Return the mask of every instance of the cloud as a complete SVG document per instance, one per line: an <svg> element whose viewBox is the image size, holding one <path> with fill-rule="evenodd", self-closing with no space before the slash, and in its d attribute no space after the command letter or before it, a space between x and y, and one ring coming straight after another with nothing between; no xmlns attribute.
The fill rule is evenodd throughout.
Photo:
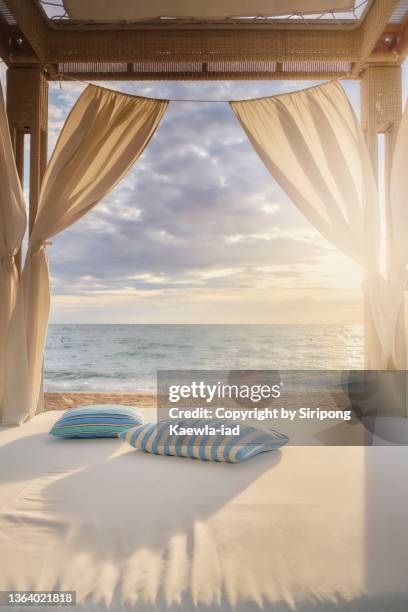
<svg viewBox="0 0 408 612"><path fill-rule="evenodd" d="M273 303L269 316L272 323L277 313L290 322L311 304L323 313L329 296L343 295L339 303L355 304L354 292L359 291L358 271L321 238L279 188L259 159L227 103L191 102L172 102L148 148L128 174L108 197L73 226L54 238L49 251L53 295L52 320L79 321L98 319L106 321L130 320L196 322L201 320L263 322L268 311L265 305ZM313 83L276 82L141 83L103 84L109 87L135 94L167 98L222 100L257 97L298 89ZM85 87L83 83L50 83L49 130L49 155L53 149L66 117ZM354 103L359 102L355 84L347 87ZM317 307L316 294L325 295L321 307ZM305 303L299 308L299 293Z"/></svg>

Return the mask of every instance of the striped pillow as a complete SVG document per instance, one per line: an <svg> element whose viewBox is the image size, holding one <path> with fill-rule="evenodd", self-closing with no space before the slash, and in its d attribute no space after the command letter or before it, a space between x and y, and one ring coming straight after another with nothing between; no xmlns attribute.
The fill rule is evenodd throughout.
<svg viewBox="0 0 408 612"><path fill-rule="evenodd" d="M286 444L289 438L285 435L273 430L260 429L250 426L241 425L238 435L224 435L220 433L211 436L208 432L208 428L214 428L218 430L221 426L221 421L196 420L165 420L158 423L151 423L134 427L121 433L119 437L137 449L153 454L172 455L211 461L229 462L234 463L246 460L260 453L278 448ZM196 430L192 433L187 431L184 435L170 434L170 425L178 424L179 430L192 427ZM222 421L222 427L227 428L234 428L238 424Z"/></svg>
<svg viewBox="0 0 408 612"><path fill-rule="evenodd" d="M140 411L130 406L116 405L91 405L69 410L67 410L53 426L49 433L54 436L66 438L84 438L107 437L116 437L121 432L125 431L130 428L143 423L143 417Z"/></svg>

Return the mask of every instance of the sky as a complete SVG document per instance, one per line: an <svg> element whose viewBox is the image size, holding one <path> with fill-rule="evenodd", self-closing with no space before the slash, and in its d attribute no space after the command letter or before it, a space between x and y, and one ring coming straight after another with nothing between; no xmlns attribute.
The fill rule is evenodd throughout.
<svg viewBox="0 0 408 612"><path fill-rule="evenodd" d="M280 189L257 156L228 104L173 102L169 107L156 133L146 150L116 189L76 224L54 238L48 251L53 295L50 321L55 323L360 323L362 318L361 273L358 267L320 236ZM310 86L316 82L203 82L103 83L107 87L135 94L164 98L227 100L271 95ZM49 149L51 153L66 116L85 86L79 83L51 83L49 107ZM359 82L342 82L354 107L359 113Z"/></svg>

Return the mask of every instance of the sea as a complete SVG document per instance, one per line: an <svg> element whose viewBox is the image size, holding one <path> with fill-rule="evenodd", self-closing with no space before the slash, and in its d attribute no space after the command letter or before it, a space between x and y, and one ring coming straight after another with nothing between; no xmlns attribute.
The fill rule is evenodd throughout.
<svg viewBox="0 0 408 612"><path fill-rule="evenodd" d="M157 370L228 370L232 369L257 370L320 370L363 369L363 330L361 325L234 325L94 324L55 324L49 326L45 357L45 390L62 392L73 391L123 392L152 391L156 389Z"/></svg>

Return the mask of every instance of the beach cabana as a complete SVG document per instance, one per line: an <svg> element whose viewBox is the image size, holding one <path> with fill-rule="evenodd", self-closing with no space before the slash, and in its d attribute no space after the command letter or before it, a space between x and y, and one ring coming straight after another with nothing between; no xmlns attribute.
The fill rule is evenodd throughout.
<svg viewBox="0 0 408 612"><path fill-rule="evenodd" d="M236 0L182 2L158 0L147 2L98 2L94 0L0 0L0 54L7 67L7 93L6 106L17 173L21 180L24 170L24 135L30 135L29 200L29 230L40 251L45 251L47 240L35 230L41 187L47 161L48 83L60 80L206 80L261 79L337 81L343 79L358 79L361 84L361 124L371 163L369 171L362 166L362 176L372 171L378 177L379 134L385 136L385 225L387 252L386 279L388 284L371 283L371 270L365 278L365 345L366 367L377 369L405 369L406 359L404 316L405 255L400 258L396 226L402 233L401 214L395 215L395 202L402 204L403 188L398 184L391 199L391 162L402 113L401 65L408 51L408 3L403 0L308 0L304 2L297 0ZM22 220L17 218L14 229L7 228L1 255L6 276L2 283L9 297L3 300L2 325L3 361L9 320L14 307L11 295L19 283L17 276L22 264L19 246ZM17 344L9 357L5 382L19 388L23 386L13 378L15 370L33 365L38 372L43 352L35 350L43 341L35 308L26 309L27 325L33 332L27 358L23 361ZM262 159L276 179L271 141L271 132L264 143L257 142L244 107L237 102L232 107ZM137 133L140 147L121 160L116 181L142 151L159 122L166 105L163 100L158 108L139 110L149 113L150 129ZM335 217L340 211L332 210L329 214L326 236L337 232ZM298 194L283 184L299 207L302 188L297 185ZM36 292L37 276L31 274L30 291ZM106 186L93 195L98 200L112 185ZM271 116L270 110L259 106L255 112ZM377 198L365 184L366 193L361 198ZM360 190L361 177L355 176L353 189ZM361 225L376 224L370 213ZM358 242L352 226L343 228ZM346 223L352 223L353 209L351 205ZM404 139L400 137L400 159L404 150ZM313 209L308 216L313 221L319 211ZM62 230L61 222L48 233ZM310 201L303 205L303 212L310 207ZM345 238L343 251L350 251ZM14 195L19 200L14 179ZM61 167L56 164L54 178ZM326 206L321 192L321 206ZM366 263L372 255L364 254ZM326 119L332 121L329 110ZM33 393L38 396L38 384ZM23 403L34 401L27 397Z"/></svg>
<svg viewBox="0 0 408 612"><path fill-rule="evenodd" d="M49 435L58 417L79 418L71 412L43 411L41 386L43 355L50 296L46 249L51 237L68 227L99 202L122 177L148 145L170 101L129 95L91 84L83 92L66 121L51 159L47 164L48 84L53 81L300 79L324 82L298 92L254 100L228 102L267 170L319 233L364 267L365 361L367 369L406 370L406 345L404 315L405 270L408 261L407 204L408 112L402 113L401 66L408 52L408 0L0 0L0 54L7 67L6 103L0 98L0 401L0 541L0 604L14 610L26 610L26 604L6 606L16 594L51 597L56 589L61 605L76 599L81 612L353 612L407 612L408 532L406 528L408 483L406 414L388 419L389 395L383 393L386 435L378 441L375 427L359 427L359 418L321 429L317 421L315 446L290 444L239 464L200 460L182 436L191 456L155 456L152 435L157 414L146 408L142 451L131 448L141 429L123 430L125 441L112 437L58 439ZM340 82L343 78L361 81L361 122L357 119ZM20 253L27 222L21 186L29 144L29 240L24 259ZM385 214L381 217L377 183L385 184ZM384 177L380 177L380 135L384 135ZM385 236L386 264L380 270L380 243ZM341 432L342 446L334 441L333 430ZM256 437L255 450L267 450Z"/></svg>

